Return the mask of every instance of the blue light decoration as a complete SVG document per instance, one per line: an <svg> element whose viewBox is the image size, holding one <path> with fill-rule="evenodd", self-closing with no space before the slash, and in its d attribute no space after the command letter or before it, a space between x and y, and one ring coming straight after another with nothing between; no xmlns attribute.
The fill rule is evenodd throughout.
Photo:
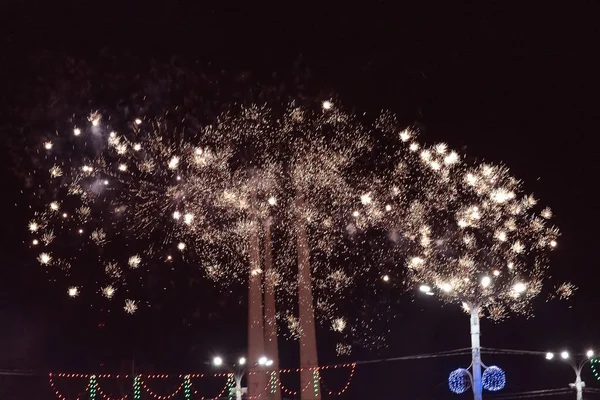
<svg viewBox="0 0 600 400"><path fill-rule="evenodd" d="M490 366L483 371L482 378L482 382L483 388L489 391L497 391L502 390L505 386L506 382L506 378L505 373L502 369L496 366Z"/></svg>
<svg viewBox="0 0 600 400"><path fill-rule="evenodd" d="M467 391L471 386L471 380L469 372L466 369L460 368L451 372L449 376L448 381L449 387L452 392L457 394L461 394Z"/></svg>

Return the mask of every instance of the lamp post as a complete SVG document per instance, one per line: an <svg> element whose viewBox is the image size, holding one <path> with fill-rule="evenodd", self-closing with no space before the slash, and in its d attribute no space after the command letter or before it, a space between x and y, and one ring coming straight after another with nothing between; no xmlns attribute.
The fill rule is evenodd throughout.
<svg viewBox="0 0 600 400"><path fill-rule="evenodd" d="M504 371L500 368L494 365L488 367L481 361L480 328L480 312L481 308L479 304L463 302L463 306L467 309L470 314L470 323L471 345L472 359L470 367L466 369L460 368L450 373L449 382L452 391L458 394L463 393L470 386L473 392L473 400L482 400L483 396L483 389L494 392L504 389L506 378ZM429 296L435 295L431 286L424 284L419 286L419 291ZM490 285L492 279L488 277L482 277L481 284L484 288ZM524 292L523 284L517 284L514 290L518 293ZM442 286L442 291L447 291L446 287ZM462 382L456 385L457 379ZM466 384L465 378L469 382Z"/></svg>
<svg viewBox="0 0 600 400"><path fill-rule="evenodd" d="M583 368L586 364L590 362L594 354L594 350L588 350L585 354L585 358L578 362L570 355L568 351L562 351L560 354L560 359L567 362L573 369L576 375L575 382L569 384L570 387L576 390L576 400L583 400L583 389L585 386L585 382L581 378L581 373ZM551 352L546 353L546 360L551 360L555 358L555 354Z"/></svg>
<svg viewBox="0 0 600 400"><path fill-rule="evenodd" d="M245 357L240 357L237 363L230 365L225 363L222 357L218 356L215 356L212 361L212 364L216 367L221 367L225 366L234 376L236 385L235 390L236 396L236 400L242 400L242 380L245 375L247 371L247 361ZM268 367L272 366L274 362L270 359L265 356L261 356L253 366Z"/></svg>

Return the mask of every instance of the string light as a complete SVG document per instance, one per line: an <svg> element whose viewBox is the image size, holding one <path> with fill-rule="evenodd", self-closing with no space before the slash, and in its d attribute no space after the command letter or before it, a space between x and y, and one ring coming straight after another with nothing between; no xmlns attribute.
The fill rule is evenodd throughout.
<svg viewBox="0 0 600 400"><path fill-rule="evenodd" d="M505 386L506 382L506 378L505 373L502 369L496 366L490 366L483 371L482 378L482 382L483 388L489 391L497 391L502 390Z"/></svg>
<svg viewBox="0 0 600 400"><path fill-rule="evenodd" d="M142 387L151 397L157 400L170 400L182 391L186 400L190 400L193 395L197 395L198 391L193 389L192 379L208 377L221 378L226 377L227 381L218 395L208 397L204 396L197 399L205 400L221 398L225 392L230 393L235 386L235 378L233 373L221 373L209 375L201 374L187 374L171 375L167 374L135 375L133 382L133 388L132 392L120 398L112 398L102 391L97 381L98 378L109 379L114 378L118 379L122 378L129 379L129 375L100 374L92 375L73 373L61 373L55 374L49 373L49 382L59 400L69 400L56 389L53 377L70 378L89 378L89 384L85 391L89 392L89 399L96 398L97 392L105 400L126 400L131 394L133 400L142 400L141 391ZM355 373L356 363L339 364L308 368L282 369L278 371L258 372L254 371L248 372L248 376L260 373L266 373L270 379L262 392L276 393L278 388L287 395L296 396L310 388L311 382L299 391L293 391L286 388L278 378L278 374L295 372L299 373L307 369L313 371L313 379L312 383L315 396L319 395L320 389L319 385L322 380L320 370L344 368L349 368L350 372L348 380L339 392L328 391L328 395L339 396L345 393L348 389ZM176 378L181 379L181 384L171 393L167 395L161 395L153 392L142 378L151 379L163 379ZM263 393L251 398L257 400Z"/></svg>
<svg viewBox="0 0 600 400"><path fill-rule="evenodd" d="M190 375L186 375L184 379L184 395L186 400L190 400L191 398L191 386Z"/></svg>
<svg viewBox="0 0 600 400"><path fill-rule="evenodd" d="M320 381L318 368L315 368L313 372L313 389L315 398L317 398L319 395L319 385Z"/></svg>
<svg viewBox="0 0 600 400"><path fill-rule="evenodd" d="M70 400L60 392L56 387L55 383L54 382L53 375L51 372L49 375L49 382L51 389L52 389L59 400ZM85 378L89 377L87 375L73 374L68 374L71 375L78 375L75 377L80 377ZM84 393L88 392L90 389L90 384L88 381L88 384L84 391ZM59 374L56 376L62 377L66 375L67 374ZM81 400L83 399L79 397L81 396L77 396L76 400ZM91 398L91 394L89 398L90 400Z"/></svg>
<svg viewBox="0 0 600 400"><path fill-rule="evenodd" d="M270 371L270 377L269 381L270 393L276 393L278 385L277 373L276 371L272 371L271 373Z"/></svg>
<svg viewBox="0 0 600 400"><path fill-rule="evenodd" d="M143 380L141 380L141 384L144 390L151 396L155 399L160 400L168 400L174 397L175 396L183 389L185 382L182 382L177 388L174 392L169 395L159 395L153 392Z"/></svg>
<svg viewBox="0 0 600 400"><path fill-rule="evenodd" d="M129 394L125 394L125 395L119 398L113 398L109 396L105 393L102 390L99 384L99 383L96 382L96 386L97 392L101 395L104 400L126 400L129 396Z"/></svg>
<svg viewBox="0 0 600 400"><path fill-rule="evenodd" d="M89 386L89 399L91 400L95 400L98 386L96 377L97 376L93 375L90 377Z"/></svg>
<svg viewBox="0 0 600 400"><path fill-rule="evenodd" d="M226 385L228 394L231 394L235 387L235 383L232 375L231 374L228 378Z"/></svg>
<svg viewBox="0 0 600 400"><path fill-rule="evenodd" d="M334 396L340 396L346 392L350 385L355 371L356 364L354 363L352 364L351 365L351 369L349 377L346 383L343 388L339 392L329 391L328 392L329 395Z"/></svg>
<svg viewBox="0 0 600 400"><path fill-rule="evenodd" d="M469 372L466 369L460 368L451 372L448 379L449 388L452 392L457 394L461 394L465 392L469 389L471 385Z"/></svg>
<svg viewBox="0 0 600 400"><path fill-rule="evenodd" d="M134 378L133 393L133 400L140 400L141 398L141 377L142 376L138 375Z"/></svg>

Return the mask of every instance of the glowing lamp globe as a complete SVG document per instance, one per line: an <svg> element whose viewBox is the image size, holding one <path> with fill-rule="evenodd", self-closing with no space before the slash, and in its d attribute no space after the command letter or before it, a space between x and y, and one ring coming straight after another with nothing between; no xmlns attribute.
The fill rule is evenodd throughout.
<svg viewBox="0 0 600 400"><path fill-rule="evenodd" d="M490 366L483 372L482 377L482 384L483 388L489 391L497 391L502 390L505 386L506 382L506 378L505 373L502 369L496 366Z"/></svg>
<svg viewBox="0 0 600 400"><path fill-rule="evenodd" d="M467 391L471 386L471 381L470 376L467 370L462 368L460 368L451 372L448 379L449 388L452 392L457 394L461 394Z"/></svg>

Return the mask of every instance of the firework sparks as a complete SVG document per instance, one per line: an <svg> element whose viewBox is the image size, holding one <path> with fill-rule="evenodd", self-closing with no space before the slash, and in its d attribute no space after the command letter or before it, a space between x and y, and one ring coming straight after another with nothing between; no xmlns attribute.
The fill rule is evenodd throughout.
<svg viewBox="0 0 600 400"><path fill-rule="evenodd" d="M487 306L490 315L502 315L507 310L523 311L528 301L540 292L547 260L546 252L557 246L558 230L550 225L551 209L534 210L538 200L523 194L521 184L504 167L471 162L444 143L426 147L417 142L417 132L399 127L391 115L384 113L371 128L329 101L325 101L315 111L291 105L280 115L264 107L250 106L221 114L215 124L201 128L197 134L183 136L159 119L144 117L109 128L105 125L115 119L93 114L87 120L93 126L43 143L45 150L72 148L74 143L85 143L91 148L99 136L105 141L97 157L90 159L84 154L60 158L43 151L48 160L39 174L49 178L39 196L43 201L29 224L29 231L46 246L37 259L42 265L57 264L93 269L106 286L94 289L105 297L132 296L140 277L153 263L187 263L200 266L206 277L225 285L245 281L249 274L262 274L261 268L250 269L248 261L248 239L256 217L261 223L271 216L276 219L281 249L277 251L277 291L290 316L289 304L297 289L292 263L296 258L294 242L300 218L305 224L311 251L312 282L320 316L336 331L349 331L355 320L340 317L334 303L344 297L339 294L370 274L370 267L339 267L355 252L362 233L373 227L385 230L392 257L381 249L375 256L400 260L401 270L392 272L393 265L374 272L376 285L407 274L408 280L449 301ZM63 255L52 247L73 243L98 265L88 266L72 254ZM374 138L385 137L392 156L380 157ZM300 336L298 320L289 316L288 327L293 336ZM378 163L377 175L361 163L362 158ZM134 313L138 300L126 299L125 312ZM94 140L87 141L88 131L94 131ZM140 268L141 257L135 253L144 254L144 268ZM84 127L85 120L75 122Z"/></svg>
<svg viewBox="0 0 600 400"><path fill-rule="evenodd" d="M114 295L116 290L114 287L109 285L103 288L102 287L102 292L103 296L109 299L113 298Z"/></svg>
<svg viewBox="0 0 600 400"><path fill-rule="evenodd" d="M124 309L126 313L132 314L136 312L138 308L136 302L130 299L126 299Z"/></svg>
<svg viewBox="0 0 600 400"><path fill-rule="evenodd" d="M128 264L132 269L138 268L141 262L141 257L138 255L134 255L128 258Z"/></svg>
<svg viewBox="0 0 600 400"><path fill-rule="evenodd" d="M52 259L51 255L48 253L41 253L38 257L38 261L43 265L48 265L51 263Z"/></svg>

